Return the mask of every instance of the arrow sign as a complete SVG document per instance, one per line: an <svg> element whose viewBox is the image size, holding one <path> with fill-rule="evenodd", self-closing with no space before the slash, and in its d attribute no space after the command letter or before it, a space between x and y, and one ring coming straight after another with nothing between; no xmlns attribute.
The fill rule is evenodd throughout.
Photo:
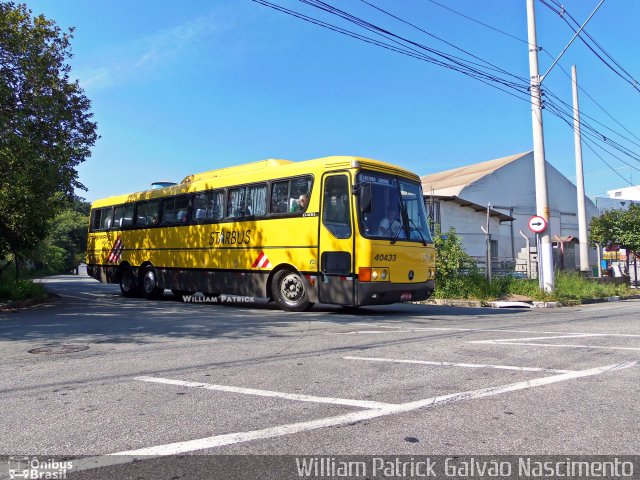
<svg viewBox="0 0 640 480"><path fill-rule="evenodd" d="M528 226L531 231L535 233L540 233L547 229L547 221L543 217L537 216L532 216L528 222Z"/></svg>

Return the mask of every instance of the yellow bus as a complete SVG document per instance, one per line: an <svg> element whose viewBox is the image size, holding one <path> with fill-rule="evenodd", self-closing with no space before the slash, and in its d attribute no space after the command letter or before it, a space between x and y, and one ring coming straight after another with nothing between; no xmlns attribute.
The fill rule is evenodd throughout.
<svg viewBox="0 0 640 480"><path fill-rule="evenodd" d="M408 171L384 162L356 157L335 156L299 162L273 159L191 175L178 184L99 200L92 203L87 251L88 273L102 282L119 283L122 295L158 298L168 288L177 296L201 292L208 296L222 295L267 298L286 310L304 311L317 302L347 306L358 306L427 299L435 287L435 253L427 222L419 177Z"/></svg>

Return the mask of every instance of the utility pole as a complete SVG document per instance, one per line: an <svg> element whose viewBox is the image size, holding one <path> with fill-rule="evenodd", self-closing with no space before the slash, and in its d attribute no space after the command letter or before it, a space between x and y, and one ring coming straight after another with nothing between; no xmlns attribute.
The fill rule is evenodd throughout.
<svg viewBox="0 0 640 480"><path fill-rule="evenodd" d="M540 234L540 247L538 253L538 258L542 289L552 291L554 287L554 277L552 247L550 231L550 212L548 202L547 183L545 159L542 113L541 86L541 78L539 74L534 2L534 0L527 0L527 11L530 75L531 86L530 87L532 115L534 158L536 201L536 209L537 215L543 217L549 226L546 231Z"/></svg>
<svg viewBox="0 0 640 480"><path fill-rule="evenodd" d="M572 72L573 107L574 121L574 134L575 144L576 166L577 200L579 232L580 271L584 272L589 272L588 246L584 183L583 168L581 140L578 95L577 80L577 73L576 66L572 65Z"/></svg>
<svg viewBox="0 0 640 480"><path fill-rule="evenodd" d="M491 245L490 222L490 203L488 203L486 213L486 227L480 227L485 234L486 252L486 269L485 276L490 284L492 280L492 262Z"/></svg>

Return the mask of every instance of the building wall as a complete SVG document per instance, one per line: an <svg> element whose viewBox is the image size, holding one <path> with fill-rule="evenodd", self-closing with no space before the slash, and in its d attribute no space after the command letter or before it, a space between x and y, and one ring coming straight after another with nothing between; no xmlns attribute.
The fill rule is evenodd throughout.
<svg viewBox="0 0 640 480"><path fill-rule="evenodd" d="M601 214L608 210L627 210L630 205L640 203L640 201L629 200L623 199L617 199L606 197L595 197L595 204L597 208L599 213Z"/></svg>
<svg viewBox="0 0 640 480"><path fill-rule="evenodd" d="M533 153L524 156L469 185L460 192L459 197L479 204L491 203L492 208L510 215L516 219L513 223L515 249L516 253L527 244L518 232L521 231L530 238L535 246L535 236L528 228L528 219L536 213L536 207ZM571 236L578 237L577 200L577 187L547 162L546 167L550 213L550 235ZM593 202L587 199L587 224L598 212ZM510 238L511 225L505 223L500 228L501 239ZM595 250L590 255L590 263L595 264L596 260Z"/></svg>
<svg viewBox="0 0 640 480"><path fill-rule="evenodd" d="M640 186L633 186L607 191L609 198L618 199L635 200L640 201Z"/></svg>
<svg viewBox="0 0 640 480"><path fill-rule="evenodd" d="M486 238L480 227L486 225L486 213L478 212L468 207L463 207L456 203L449 201L440 201L440 208L441 230L444 234L453 226L462 239L463 247L468 254L475 257L486 257ZM511 257L511 249L510 238L503 238L501 226L498 219L493 216L490 220L490 231L492 234L492 239L498 241L498 257Z"/></svg>

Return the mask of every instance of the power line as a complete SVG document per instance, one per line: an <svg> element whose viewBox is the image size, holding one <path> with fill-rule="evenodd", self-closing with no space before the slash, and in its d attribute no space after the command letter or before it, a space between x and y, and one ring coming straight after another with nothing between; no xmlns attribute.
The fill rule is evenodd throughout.
<svg viewBox="0 0 640 480"><path fill-rule="evenodd" d="M314 7L348 21L386 40L375 39L281 6L267 0L254 0L252 1L311 23L385 49L462 73L530 104L530 99L520 96L529 89L529 85L524 83L525 79L512 74L434 35L429 32L378 7L367 1L361 0L366 4L428 35L438 39L463 52L487 64L492 68L483 67L476 63L434 49L396 34L319 0L299 0L300 2ZM585 139L626 165L640 171L638 168L626 162L595 142L601 142L639 162L640 156L626 147L604 136L587 122L583 122ZM545 101L545 106L556 116L573 128L572 119L574 109L550 91L551 98ZM497 69L522 82L521 84L498 76L485 70L495 71ZM615 133L631 143L635 143L622 135L612 130ZM603 162L618 174L604 159ZM428 55L421 50L437 56ZM501 86L515 91L507 90Z"/></svg>
<svg viewBox="0 0 640 480"><path fill-rule="evenodd" d="M343 12L339 15L374 33L395 44L395 45L364 35L355 32L301 13L266 0L252 0L255 2L268 7L322 27L377 46L462 73L492 86L502 91L506 90L487 82L495 82L516 92L506 92L515 97L528 102L525 96L528 86L523 80L519 83L500 77L481 69L478 65L460 58L430 48L416 42L412 41L369 23L341 11L322 2L321 8L325 10L329 9L330 13ZM419 51L424 50L441 58L435 57ZM311 4L316 2L299 0L305 3Z"/></svg>
<svg viewBox="0 0 640 480"><path fill-rule="evenodd" d="M514 75L500 67L486 60L481 58L462 48L430 32L406 20L401 18L378 6L366 0L360 0L365 4L409 26L433 38L442 42L451 47L464 53L469 56L478 60L496 69L496 70L519 79L525 82L529 81L525 78Z"/></svg>
<svg viewBox="0 0 640 480"><path fill-rule="evenodd" d="M478 20L472 17L453 9L434 0L428 0L428 1L468 20L521 42L529 45L528 41L508 33L493 26ZM601 110L612 120L626 132L640 142L640 137L637 136L627 128L590 95L588 91L578 84L578 89L585 95ZM583 113L581 115L588 116L592 120L612 132L638 146L640 145L630 140L604 124L596 120L595 118ZM572 77L560 63L558 66L568 79ZM540 50L552 60L555 58L545 49L540 46ZM570 15L557 1L550 0L565 12ZM588 34L583 28L583 33ZM577 23L574 18L574 22Z"/></svg>
<svg viewBox="0 0 640 480"><path fill-rule="evenodd" d="M634 89L640 92L638 85L639 82L623 68L619 67L629 78L627 78L601 56L589 43L581 34L578 34L578 37L593 54L612 71L626 82L630 84ZM570 14L562 7L562 12L558 10L544 0L539 0L542 4L558 15L569 27L575 34L579 31L571 24L563 14L564 13ZM619 64L614 60L612 61L619 66ZM591 35L585 34L591 39ZM603 49L603 53L607 54ZM574 21L573 17L571 17ZM597 44L597 42L593 42Z"/></svg>
<svg viewBox="0 0 640 480"><path fill-rule="evenodd" d="M427 0L432 3L441 7L453 13L463 17L471 21L479 24L485 27L495 31L516 40L524 43L530 45L528 41L511 34L475 19L455 10L434 0Z"/></svg>
<svg viewBox="0 0 640 480"><path fill-rule="evenodd" d="M633 187L639 190L640 192L640 190L637 186L633 185L633 183L621 174L610 164L601 156L594 150L588 142L584 143L592 152L597 157L606 165L608 166L610 170L614 172L618 176L628 184Z"/></svg>
<svg viewBox="0 0 640 480"><path fill-rule="evenodd" d="M606 144L607 145L634 160L640 162L640 155L636 153L632 150L609 138L596 129L587 121L581 120L581 124L584 129L583 133L590 135L595 139ZM566 122L566 119L573 120L573 107L562 100L551 92L547 90L548 93L559 102L559 104L552 101L545 101L545 106L552 108L551 112L560 117L561 116Z"/></svg>
<svg viewBox="0 0 640 480"><path fill-rule="evenodd" d="M517 87L528 86L528 79L514 75L501 68L493 66L489 67L482 67L478 64L427 46L394 33L386 29L380 27L320 0L299 0L300 2L314 7L341 18L357 25L378 35L382 36L395 43L399 43L408 48L406 44L408 44L435 55L476 75L480 75L484 78ZM498 71L514 78L521 83L517 83L504 79L500 79L477 68L478 67ZM489 62L482 60L484 64Z"/></svg>
<svg viewBox="0 0 640 480"><path fill-rule="evenodd" d="M638 82L632 75L603 48L587 31L583 29L582 33L584 33L606 56L628 76L637 84ZM576 20L566 8L554 0L549 0L562 9L562 13L566 13L569 18L577 25L579 25L578 21Z"/></svg>

